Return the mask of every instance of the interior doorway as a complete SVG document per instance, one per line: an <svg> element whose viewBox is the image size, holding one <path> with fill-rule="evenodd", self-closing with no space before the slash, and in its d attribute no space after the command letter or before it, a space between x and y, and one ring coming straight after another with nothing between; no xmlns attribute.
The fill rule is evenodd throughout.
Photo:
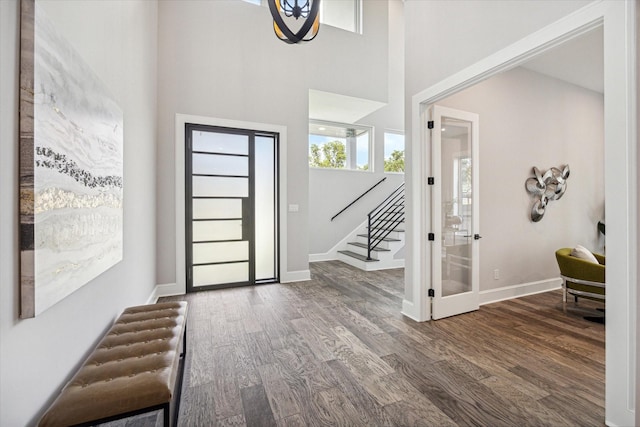
<svg viewBox="0 0 640 427"><path fill-rule="evenodd" d="M636 362L636 334L637 228L637 112L634 97L628 95L636 92L635 47L635 2L599 2L588 5L571 15L571 19L563 19L550 25L413 96L412 107L412 195L414 201L409 223L415 235L420 236L407 260L410 269L407 279L407 298L403 303L403 314L422 322L431 316L424 273L430 269L430 249L426 243L426 225L430 220L423 194L422 173L425 169L425 149L420 145L423 135L422 113L426 107L492 76L521 64L541 53L604 25L604 89L607 95L604 100L605 135L604 154L605 167L604 180L607 223L617 223L617 230L607 230L607 282L616 284L607 288L607 313L616 313L607 317L606 328L606 424L611 425L633 425L635 420Z"/></svg>

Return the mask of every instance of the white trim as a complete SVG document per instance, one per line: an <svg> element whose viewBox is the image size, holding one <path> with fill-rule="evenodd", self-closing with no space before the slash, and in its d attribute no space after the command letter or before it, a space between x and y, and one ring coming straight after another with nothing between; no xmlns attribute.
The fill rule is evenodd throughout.
<svg viewBox="0 0 640 427"><path fill-rule="evenodd" d="M430 104L447 97L507 70L514 68L544 52L554 48L565 42L580 36L602 25L606 8L602 2L595 2L541 29L449 77L429 88L412 96L412 105Z"/></svg>
<svg viewBox="0 0 640 427"><path fill-rule="evenodd" d="M416 305L412 302L408 300L404 299L402 305L402 309L401 314L415 321L423 321L420 317L420 313L418 313L416 309L417 309Z"/></svg>
<svg viewBox="0 0 640 427"><path fill-rule="evenodd" d="M156 285L152 291L150 295L145 304L147 305L156 303L159 297L158 292L158 285Z"/></svg>
<svg viewBox="0 0 640 427"><path fill-rule="evenodd" d="M324 253L310 254L309 255L309 261L310 263L327 261L333 261L337 259L337 252L332 249L329 251Z"/></svg>
<svg viewBox="0 0 640 427"><path fill-rule="evenodd" d="M159 298L162 297L181 295L185 294L180 287L175 283L169 283L167 284L159 284L155 286L146 304L151 304L156 303Z"/></svg>
<svg viewBox="0 0 640 427"><path fill-rule="evenodd" d="M430 267L428 262L430 249L423 228L427 221L426 197L422 184L427 169L424 164L427 155L420 150L425 136L420 133L422 108L529 60L535 56L604 24L605 126L605 214L607 221L621 225L607 234L607 254L608 258L607 281L617 285L609 288L607 293L605 415L607 425L633 425L635 421L636 363L636 298L638 241L637 216L638 188L636 93L636 39L636 1L596 1L470 66L412 97L411 106L412 128L412 162L411 191L407 198L415 200L407 218L407 231L415 234L408 256L410 276L406 277L407 296L413 298L419 320L427 320L428 307L426 297Z"/></svg>
<svg viewBox="0 0 640 427"><path fill-rule="evenodd" d="M156 302L159 298L164 297L182 295L185 293L178 284L174 283L169 283L167 284L160 284L156 285L153 292L148 301L153 301L148 303Z"/></svg>
<svg viewBox="0 0 640 427"><path fill-rule="evenodd" d="M553 278L544 280L520 284L482 291L480 293L480 305L484 305L512 299L550 291L554 290L561 289L562 281L560 278Z"/></svg>
<svg viewBox="0 0 640 427"><path fill-rule="evenodd" d="M339 253L338 256L338 260L344 263L352 266L364 271L378 271L383 270L400 268L404 268L405 264L405 260L401 258L402 259L381 259L376 262L368 262L359 260L348 255Z"/></svg>
<svg viewBox="0 0 640 427"><path fill-rule="evenodd" d="M194 123L213 126L236 128L273 132L279 134L279 161L280 203L279 210L280 218L279 227L280 259L280 280L288 274L287 269L287 206L287 126L215 118L177 113L175 117L175 173L176 245L176 285L181 293L186 293L186 268L184 256L185 250L185 212L184 208L185 188L184 154L185 150L185 135L184 128L186 123Z"/></svg>
<svg viewBox="0 0 640 427"><path fill-rule="evenodd" d="M285 283L296 282L307 281L311 280L311 275L310 270L301 270L299 271L294 271L283 273L281 273L280 283Z"/></svg>

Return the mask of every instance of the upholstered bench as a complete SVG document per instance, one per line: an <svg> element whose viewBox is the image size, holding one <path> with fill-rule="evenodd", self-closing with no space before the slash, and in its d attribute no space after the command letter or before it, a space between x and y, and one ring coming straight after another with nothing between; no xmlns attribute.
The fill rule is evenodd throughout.
<svg viewBox="0 0 640 427"><path fill-rule="evenodd" d="M151 411L163 410L164 425L168 426L177 419L186 348L186 334L187 302L169 302L133 307L125 310L78 371L63 389L58 397L40 420L39 426L83 426L94 425Z"/></svg>

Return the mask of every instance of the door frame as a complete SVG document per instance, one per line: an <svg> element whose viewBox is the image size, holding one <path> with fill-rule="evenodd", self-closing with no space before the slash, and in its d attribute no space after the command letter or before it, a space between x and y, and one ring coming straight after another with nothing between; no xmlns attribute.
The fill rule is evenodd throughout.
<svg viewBox="0 0 640 427"><path fill-rule="evenodd" d="M637 380L636 366L637 360L636 347L640 331L636 326L636 314L639 296L637 290L638 269L637 265L638 245L638 168L636 86L636 1L610 1L592 3L493 54L413 96L411 102L411 155L407 178L408 190L407 231L414 236L407 251L405 283L406 294L401 313L417 321L427 321L430 315L427 299L427 280L431 259L430 249L426 242L427 225L431 220L425 193L429 154L424 151L424 108L501 72L515 67L544 52L600 26L604 25L605 113L605 206L607 221L616 224L607 235L607 281L616 284L607 290L606 357L606 388L605 401L607 425L634 425L636 402L640 397L640 384Z"/></svg>
<svg viewBox="0 0 640 427"><path fill-rule="evenodd" d="M479 126L479 118L478 114L438 105L431 105L425 112L429 120L434 122L433 129L424 132L431 155L431 170L435 180L434 185L427 186L432 214L430 228L435 234L435 240L428 243L433 246L431 265L431 288L434 294L430 308L432 320L439 319L479 309L479 240L471 238L471 273L472 287L471 291L444 297L442 293L442 264L441 260L442 246L442 181L441 159L442 153L441 120L436 116L465 120L471 124L471 143L470 152L472 160L472 218L470 235L479 234Z"/></svg>
<svg viewBox="0 0 640 427"><path fill-rule="evenodd" d="M185 155L185 246L185 259L191 261L191 269L187 261L185 267L187 275L186 280L186 289L188 293L234 287L273 283L279 281L279 245L278 238L279 198L279 187L278 183L279 171L278 159L279 147L279 134L262 130L258 131L250 129L231 128L206 125L199 123L187 123L184 128L186 138L190 131L192 137L194 132L200 131L223 134L242 135L247 137L248 183L248 196L242 199L242 241L248 242L248 280L244 282L237 282L194 286L193 267L193 224L196 220L192 218L193 184L189 181L193 173L193 160L189 161L189 156ZM256 279L256 264L257 260L256 247L256 219L255 215L256 199L256 139L268 137L273 140L274 156L272 160L274 175L274 189L275 199L273 204L274 210L273 232L274 236L274 277L269 279ZM193 143L185 145L185 154L193 155ZM260 162L264 161L260 157Z"/></svg>
<svg viewBox="0 0 640 427"><path fill-rule="evenodd" d="M280 282L286 281L287 263L287 211L286 207L287 195L287 126L215 118L177 113L175 117L175 210L176 282L163 291L162 295L178 295L186 293L186 257L184 256L186 248L185 211L185 125L189 123L228 128L234 128L270 132L279 134L278 172L279 188L279 214L278 229L279 251L279 266Z"/></svg>

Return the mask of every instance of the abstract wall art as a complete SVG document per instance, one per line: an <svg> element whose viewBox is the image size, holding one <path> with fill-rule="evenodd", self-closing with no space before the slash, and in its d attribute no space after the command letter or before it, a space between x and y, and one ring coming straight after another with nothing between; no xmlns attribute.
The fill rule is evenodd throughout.
<svg viewBox="0 0 640 427"><path fill-rule="evenodd" d="M565 165L558 168L553 167L542 174L538 168L533 167L534 177L526 179L525 186L528 192L534 197L534 201L530 215L532 221L537 222L542 219L546 211L549 201L559 200L565 193L567 186L567 182L570 172L569 165Z"/></svg>
<svg viewBox="0 0 640 427"><path fill-rule="evenodd" d="M19 144L20 160L20 247L21 271L20 296L20 318L34 317L81 287L121 260L123 248L123 113L105 86L69 43L59 33L35 0L21 0L20 116Z"/></svg>

